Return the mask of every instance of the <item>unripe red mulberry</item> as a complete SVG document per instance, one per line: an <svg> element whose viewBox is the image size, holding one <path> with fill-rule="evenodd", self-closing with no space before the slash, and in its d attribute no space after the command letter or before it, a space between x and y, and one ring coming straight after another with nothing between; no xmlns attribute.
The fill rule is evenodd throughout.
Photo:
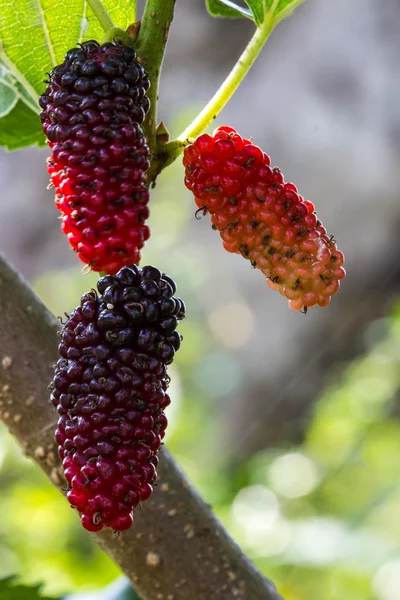
<svg viewBox="0 0 400 600"><path fill-rule="evenodd" d="M185 313L184 303L174 295L176 289L174 281L154 267L149 266L141 268L134 266L122 268L115 276L108 275L100 279L97 284L99 295L93 290L82 297L80 305L67 320L61 333L60 356L51 385L51 400L60 415L56 436L69 488L67 495L70 504L78 509L83 526L90 531L97 531L106 526L118 531L127 529L132 523L134 506L151 496L153 483L157 477L158 451L168 422L163 410L171 403L167 391L169 380L167 369L180 345L182 336L175 329Z"/></svg>
<svg viewBox="0 0 400 600"><path fill-rule="evenodd" d="M141 249L151 233L145 222L149 215L147 204L149 199L148 189L145 185L145 173L149 166L150 153L140 125L149 107L146 91L149 87L149 80L142 66L137 62L134 50L119 43L107 43L100 46L96 41L89 41L67 53L63 63L52 70L45 93L40 97L41 119L52 153L48 163L48 169L56 195L56 205L62 214L62 228L80 259L94 270L115 273L120 267L139 262Z"/></svg>
<svg viewBox="0 0 400 600"><path fill-rule="evenodd" d="M340 281L345 275L343 267L344 257L315 214L314 205L300 196L293 184L285 182L279 169L270 167L270 158L250 141L239 136L232 127L219 127L212 136L204 134L185 149L183 162L186 169L185 185L193 192L199 211L210 212L213 228L219 230L224 246L228 251L241 254L266 275L269 286L288 298L290 308L297 310L317 305L326 306L332 297L339 289Z"/></svg>

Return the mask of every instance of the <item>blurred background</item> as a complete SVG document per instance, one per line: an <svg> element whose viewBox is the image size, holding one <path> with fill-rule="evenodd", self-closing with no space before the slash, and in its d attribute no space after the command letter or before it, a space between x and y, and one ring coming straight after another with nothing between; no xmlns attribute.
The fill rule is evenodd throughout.
<svg viewBox="0 0 400 600"><path fill-rule="evenodd" d="M187 318L180 328L185 340L171 371L173 403L168 410L167 446L242 548L277 585L285 600L400 600L400 263L399 258L400 48L398 38L400 0L335 0L307 0L290 19L279 25L251 73L215 123L232 125L263 148L305 197L315 203L319 216L346 256L347 276L329 308L310 310L307 315L290 312L284 299L268 288L262 275L241 258L223 251L219 237L206 218L196 222L194 200L184 187L181 160L162 174L152 195L150 224L153 235L143 253L143 264L153 263L173 277L187 305ZM93 590L114 580L120 572L84 532L74 512L32 463L24 459L14 440L0 428L0 513L8 518L0 520L0 576L17 572L25 582L43 581L48 595ZM45 166L46 150L29 149L12 153L0 152L0 247L56 315L72 310L97 277L83 274L60 229ZM162 78L159 113L174 136L181 131L216 90L252 33L252 23L240 20L216 20L207 15L202 0L178 3Z"/></svg>

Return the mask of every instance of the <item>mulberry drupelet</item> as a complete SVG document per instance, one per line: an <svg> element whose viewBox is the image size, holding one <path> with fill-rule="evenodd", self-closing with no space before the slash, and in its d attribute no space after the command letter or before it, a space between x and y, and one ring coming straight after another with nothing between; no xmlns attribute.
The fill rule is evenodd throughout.
<svg viewBox="0 0 400 600"><path fill-rule="evenodd" d="M186 169L185 184L193 192L199 212L210 213L213 228L219 231L225 248L230 252L239 253L246 258L265 275L269 286L288 298L290 307L294 310L305 309L317 305L325 307L339 289L340 281L345 275L343 254L339 251L332 236L328 236L326 230L314 212L314 205L301 197L292 183L286 183L279 169L270 167L270 158L249 140L241 138L232 127L219 127L212 136L206 134L202 135L185 149L183 162Z"/></svg>
<svg viewBox="0 0 400 600"><path fill-rule="evenodd" d="M149 78L136 58L135 50L120 43L106 43L100 46L96 41L89 41L67 53L63 63L51 71L46 91L40 98L42 125L52 152L47 168L56 192L56 205L62 214L62 228L80 259L94 270L113 274L121 267L139 262L141 249L151 233L145 222L149 215L148 206L149 194L145 182L145 174L150 164L150 152L140 125L149 109L149 101L146 95L149 85Z"/></svg>
<svg viewBox="0 0 400 600"><path fill-rule="evenodd" d="M151 496L153 483L156 479L157 455L168 422L163 410L169 405L167 365L171 363L181 343L181 335L176 331L177 323L186 315L183 301L174 296L176 289L174 281L151 265L140 269L134 265L122 268L115 276L107 275L98 280L98 294L93 290L82 296L80 306L76 308L63 327L59 349L60 356L50 388L52 402L60 415L56 436L69 489L67 497L71 505L79 510L83 526L90 531L98 531L105 526L121 532L131 526L135 506Z"/></svg>

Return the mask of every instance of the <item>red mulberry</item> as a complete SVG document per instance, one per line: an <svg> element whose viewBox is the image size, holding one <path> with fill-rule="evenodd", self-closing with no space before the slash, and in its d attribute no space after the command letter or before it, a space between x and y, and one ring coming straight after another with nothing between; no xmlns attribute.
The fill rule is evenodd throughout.
<svg viewBox="0 0 400 600"><path fill-rule="evenodd" d="M150 153L140 125L149 107L146 91L149 87L149 80L142 66L137 62L134 50L119 43L107 43L100 46L96 41L89 41L67 53L63 63L51 71L45 93L40 97L41 119L52 153L47 167L56 193L56 205L62 214L62 228L80 259L94 270L113 274L121 267L139 262L141 249L151 233L145 223L149 215L148 205L149 195L145 183L145 173L149 166Z"/></svg>
<svg viewBox="0 0 400 600"><path fill-rule="evenodd" d="M176 289L174 281L154 267L147 266L140 269L135 266L123 267L115 276L107 275L100 279L97 284L99 295L93 290L82 297L80 305L67 320L61 333L60 356L51 385L51 400L60 415L56 436L69 488L67 495L70 504L78 509L83 526L90 531L97 531L106 526L118 531L127 529L132 523L134 507L152 494L152 483L156 480L157 454L168 422L163 410L171 403L167 391L169 381L167 369L180 345L182 336L175 329L185 313L184 303L174 295Z"/></svg>
<svg viewBox="0 0 400 600"><path fill-rule="evenodd" d="M213 228L219 230L225 248L230 252L239 253L246 258L266 276L270 287L277 290L289 300L289 305L293 310L306 309L315 305L326 306L332 297L339 289L340 281L345 275L343 254L339 251L332 236L328 236L326 230L315 214L313 204L300 196L293 184L285 182L279 169L270 167L270 158L250 141L239 136L232 127L219 127L212 136L204 134L185 149L183 162L186 169L185 185L193 192L199 211L210 213Z"/></svg>

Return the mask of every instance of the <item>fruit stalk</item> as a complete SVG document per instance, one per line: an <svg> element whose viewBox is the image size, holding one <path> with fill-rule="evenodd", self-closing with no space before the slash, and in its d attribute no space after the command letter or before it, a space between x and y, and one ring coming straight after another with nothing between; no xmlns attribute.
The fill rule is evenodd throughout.
<svg viewBox="0 0 400 600"><path fill-rule="evenodd" d="M182 132L178 138L179 141L184 142L187 138L196 137L205 130L216 117L233 95L253 65L274 27L275 23L272 15L279 0L274 0L271 10L266 16L262 25L257 28L253 36L235 65L227 77L218 90L208 103L191 124Z"/></svg>
<svg viewBox="0 0 400 600"><path fill-rule="evenodd" d="M163 150L166 157L162 168L164 168L173 162L183 151L188 142L188 138L194 138L203 132L218 115L233 95L247 74L257 58L268 39L275 26L281 19L274 19L274 13L280 0L274 0L269 11L265 16L263 23L258 27L238 60L220 87L204 108L199 114L176 139L165 145Z"/></svg>
<svg viewBox="0 0 400 600"><path fill-rule="evenodd" d="M160 455L159 483L152 496L138 512L134 527L116 539L109 529L96 534L96 540L107 554L113 558L129 578L143 600L155 599L162 589L167 591L177 600L197 599L206 600L218 596L219 600L245 599L280 600L280 596L271 582L262 576L236 545L184 476L171 456L164 450ZM56 427L56 416L48 398L47 383L52 375L52 366L57 359L58 331L59 325L18 274L0 256L0 310L8 317L0 320L0 385L1 397L0 410L1 418L22 446L25 453L36 461L60 490L65 487L53 433Z"/></svg>

